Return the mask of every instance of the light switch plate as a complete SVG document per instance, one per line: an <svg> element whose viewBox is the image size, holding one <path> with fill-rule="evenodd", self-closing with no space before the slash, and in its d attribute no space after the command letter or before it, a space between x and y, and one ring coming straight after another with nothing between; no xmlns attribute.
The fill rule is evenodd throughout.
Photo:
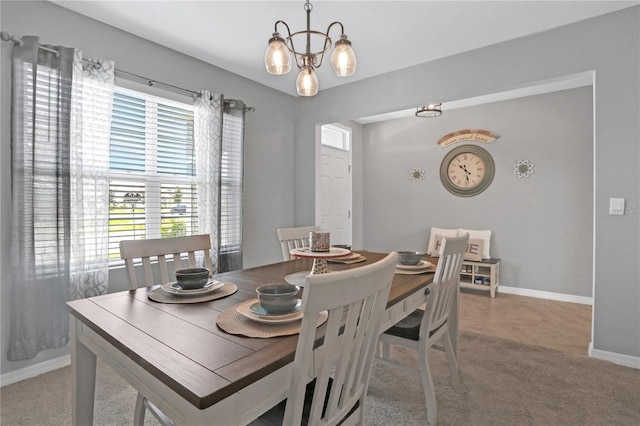
<svg viewBox="0 0 640 426"><path fill-rule="evenodd" d="M610 202L609 213L611 215L624 215L624 209L625 199L623 198L610 198Z"/></svg>

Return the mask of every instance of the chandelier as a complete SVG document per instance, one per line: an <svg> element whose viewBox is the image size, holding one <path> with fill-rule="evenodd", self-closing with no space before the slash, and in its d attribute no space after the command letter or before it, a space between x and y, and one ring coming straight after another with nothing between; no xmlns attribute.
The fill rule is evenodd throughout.
<svg viewBox="0 0 640 426"><path fill-rule="evenodd" d="M324 55L332 46L332 41L328 34L334 25L339 25L341 33L340 39L336 41L331 60L332 66L338 76L349 76L355 73L356 65L356 58L349 41L344 33L343 24L337 21L331 23L325 33L310 30L310 15L313 8L309 0L306 0L304 7L307 17L307 26L306 30L291 33L288 25L282 20L276 21L273 35L269 40L269 44L265 56L265 64L267 72L276 75L282 75L288 73L291 68L291 52L294 56L296 64L300 71L296 82L298 94L302 96L313 96L317 94L319 86L318 79L314 70L322 65ZM287 39L283 38L278 31L278 24L283 24L287 32ZM300 42L305 41L305 51L297 50L294 43L294 39ZM312 49L312 39L317 45Z"/></svg>

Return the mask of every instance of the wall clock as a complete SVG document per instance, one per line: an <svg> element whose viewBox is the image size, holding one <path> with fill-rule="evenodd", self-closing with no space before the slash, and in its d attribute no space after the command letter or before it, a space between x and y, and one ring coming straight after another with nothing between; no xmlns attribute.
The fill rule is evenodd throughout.
<svg viewBox="0 0 640 426"><path fill-rule="evenodd" d="M495 164L491 155L484 149L478 146L472 145L464 145L452 149L444 158L441 164L440 171L440 177L443 185L448 191L457 196L464 197L469 197L477 195L481 193L488 188L494 178L495 170Z"/></svg>

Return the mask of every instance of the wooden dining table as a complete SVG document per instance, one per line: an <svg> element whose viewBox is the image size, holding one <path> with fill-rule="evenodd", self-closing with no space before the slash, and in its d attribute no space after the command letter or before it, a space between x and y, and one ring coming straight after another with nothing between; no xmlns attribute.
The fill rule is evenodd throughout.
<svg viewBox="0 0 640 426"><path fill-rule="evenodd" d="M101 359L156 405L177 424L202 424L225 425L246 424L285 398L298 335L267 338L252 338L228 333L216 326L216 318L224 310L256 297L255 289L262 284L284 281L286 275L311 268L313 259L296 259L217 275L215 279L236 284L239 291L227 297L207 302L190 304L157 303L149 299L148 294L159 286L114 293L68 302L71 315L71 356L73 425L88 425L93 423L97 356ZM395 274L390 292L381 331L398 322L426 301L426 290L433 279L433 273L411 275ZM331 271L355 268L381 260L387 254L359 251L366 258L365 262L350 264L330 264ZM457 351L457 321L452 324L452 338ZM454 303L455 316L457 320L457 303ZM435 264L438 259L428 259Z"/></svg>

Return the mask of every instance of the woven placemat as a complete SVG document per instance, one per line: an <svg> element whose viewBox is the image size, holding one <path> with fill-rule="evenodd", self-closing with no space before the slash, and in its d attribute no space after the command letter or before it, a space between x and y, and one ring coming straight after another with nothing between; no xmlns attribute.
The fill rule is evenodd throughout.
<svg viewBox="0 0 640 426"><path fill-rule="evenodd" d="M154 301L162 303L176 303L174 304L183 303L181 304L190 303L199 303L219 299L234 294L238 289L236 284L229 282L224 282L224 286L217 290L203 295L176 295L168 293L161 288L156 289L148 294L148 298Z"/></svg>
<svg viewBox="0 0 640 426"><path fill-rule="evenodd" d="M260 338L268 338L272 337L294 335L300 333L301 320L283 324L272 324L260 323L252 320L239 313L236 309L239 304L223 310L218 316L216 322L220 328L228 333L242 335L249 337ZM321 325L328 319L328 311L321 312L316 327Z"/></svg>

